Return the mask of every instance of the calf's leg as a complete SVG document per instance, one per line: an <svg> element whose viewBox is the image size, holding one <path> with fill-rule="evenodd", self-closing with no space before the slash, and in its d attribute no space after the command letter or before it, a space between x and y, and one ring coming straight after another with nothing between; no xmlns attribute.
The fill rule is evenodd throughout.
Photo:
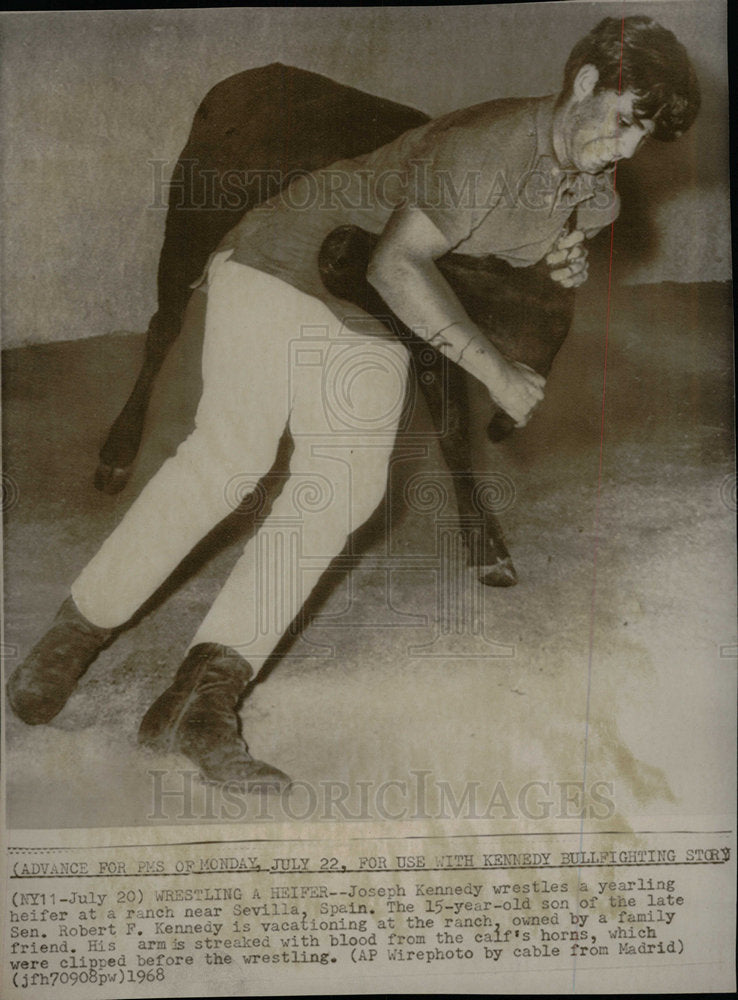
<svg viewBox="0 0 738 1000"><path fill-rule="evenodd" d="M119 415L114 422L100 451L94 482L96 488L104 493L115 494L124 488L130 476L132 465L139 448L143 431L144 422L155 380L169 348L179 334L181 325L181 314L163 315L157 312L151 319L146 339L144 360L131 393Z"/></svg>
<svg viewBox="0 0 738 1000"><path fill-rule="evenodd" d="M417 337L407 341L421 388L436 432L441 450L452 477L461 531L468 553L469 566L475 568L481 582L490 586L511 586L517 583L517 575L504 539L500 523L494 512L482 502L479 482L472 467L468 397L465 372Z"/></svg>
<svg viewBox="0 0 738 1000"><path fill-rule="evenodd" d="M412 357L415 376L426 401L445 461L452 476L462 534L468 550L470 565L477 568L481 582L491 586L511 586L517 582L517 576L504 540L500 524L493 511L482 504L476 478L472 466L469 429L469 413L465 373L410 330L393 314L366 279L366 268L377 237L355 227L340 227L329 236L320 253L319 264L326 287L334 294L354 302L367 312L382 319L406 345Z"/></svg>

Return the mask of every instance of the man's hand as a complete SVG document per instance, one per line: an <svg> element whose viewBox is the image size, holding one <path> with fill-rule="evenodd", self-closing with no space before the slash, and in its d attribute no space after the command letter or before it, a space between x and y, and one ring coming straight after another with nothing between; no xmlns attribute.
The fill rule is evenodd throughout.
<svg viewBox="0 0 738 1000"><path fill-rule="evenodd" d="M514 420L517 427L523 427L529 420L535 407L543 400L545 379L523 363L501 359L500 363L495 365L493 376L486 380L486 385L492 399L498 405Z"/></svg>
<svg viewBox="0 0 738 1000"><path fill-rule="evenodd" d="M546 262L552 269L550 275L552 279L566 288L577 287L585 282L588 276L587 250L584 244L585 234L580 230L574 230L567 235L559 237L553 248L545 257Z"/></svg>
<svg viewBox="0 0 738 1000"><path fill-rule="evenodd" d="M402 205L390 218L377 244L367 270L367 279L397 316L435 348L484 384L495 402L521 427L526 424L534 408L543 397L544 379L525 365L507 360L471 320L450 286L435 265L435 260L452 249L447 238L421 210Z"/></svg>

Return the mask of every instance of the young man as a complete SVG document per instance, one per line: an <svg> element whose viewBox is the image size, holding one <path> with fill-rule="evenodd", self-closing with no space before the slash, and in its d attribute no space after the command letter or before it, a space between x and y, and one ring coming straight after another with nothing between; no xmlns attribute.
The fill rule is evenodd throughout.
<svg viewBox="0 0 738 1000"><path fill-rule="evenodd" d="M355 224L381 235L367 277L404 323L484 384L493 400L522 427L543 395L543 377L501 355L478 331L434 263L450 250L481 256L493 254L519 268L547 259L553 279L571 288L587 278L583 240L617 215L614 174L618 160L632 157L645 138L674 139L691 125L700 104L696 79L684 49L672 34L645 17L605 20L575 46L567 63L559 97L494 101L442 117L355 161L345 161L295 181L286 191L246 215L210 260L203 362L203 389L194 431L145 487L122 521L74 583L50 630L9 680L8 695L17 715L30 724L47 722L60 711L87 666L204 535L233 509L233 488L249 474L254 487L271 466L286 425L294 441L289 482L241 556L194 637L173 683L147 712L138 734L142 745L186 754L209 780L283 788L290 780L280 770L252 759L239 733L237 707L246 686L273 651L331 560L380 502L385 489L387 465L403 407L408 356L383 325L325 292L316 261L325 236L340 225ZM578 228L561 238L574 209Z"/></svg>

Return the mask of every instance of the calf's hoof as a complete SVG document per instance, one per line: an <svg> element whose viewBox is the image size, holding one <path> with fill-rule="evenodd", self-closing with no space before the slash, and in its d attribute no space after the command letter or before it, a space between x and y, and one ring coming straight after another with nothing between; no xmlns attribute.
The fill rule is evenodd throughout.
<svg viewBox="0 0 738 1000"><path fill-rule="evenodd" d="M486 586L497 587L509 587L518 584L518 577L511 558L508 556L503 558L498 559L495 563L477 567L480 582Z"/></svg>
<svg viewBox="0 0 738 1000"><path fill-rule="evenodd" d="M98 465L95 473L94 482L95 488L101 492L111 495L117 494L124 488L130 477L132 467L130 465L126 467L119 467L113 466L101 461Z"/></svg>

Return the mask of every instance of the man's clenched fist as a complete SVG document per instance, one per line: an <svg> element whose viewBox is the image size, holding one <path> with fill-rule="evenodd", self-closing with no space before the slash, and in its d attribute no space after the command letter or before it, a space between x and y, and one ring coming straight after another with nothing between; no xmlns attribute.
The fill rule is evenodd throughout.
<svg viewBox="0 0 738 1000"><path fill-rule="evenodd" d="M566 288L577 287L585 282L588 276L587 250L584 244L584 233L580 230L575 230L570 233L559 237L551 251L545 256L545 261L552 269L550 275L552 279Z"/></svg>

